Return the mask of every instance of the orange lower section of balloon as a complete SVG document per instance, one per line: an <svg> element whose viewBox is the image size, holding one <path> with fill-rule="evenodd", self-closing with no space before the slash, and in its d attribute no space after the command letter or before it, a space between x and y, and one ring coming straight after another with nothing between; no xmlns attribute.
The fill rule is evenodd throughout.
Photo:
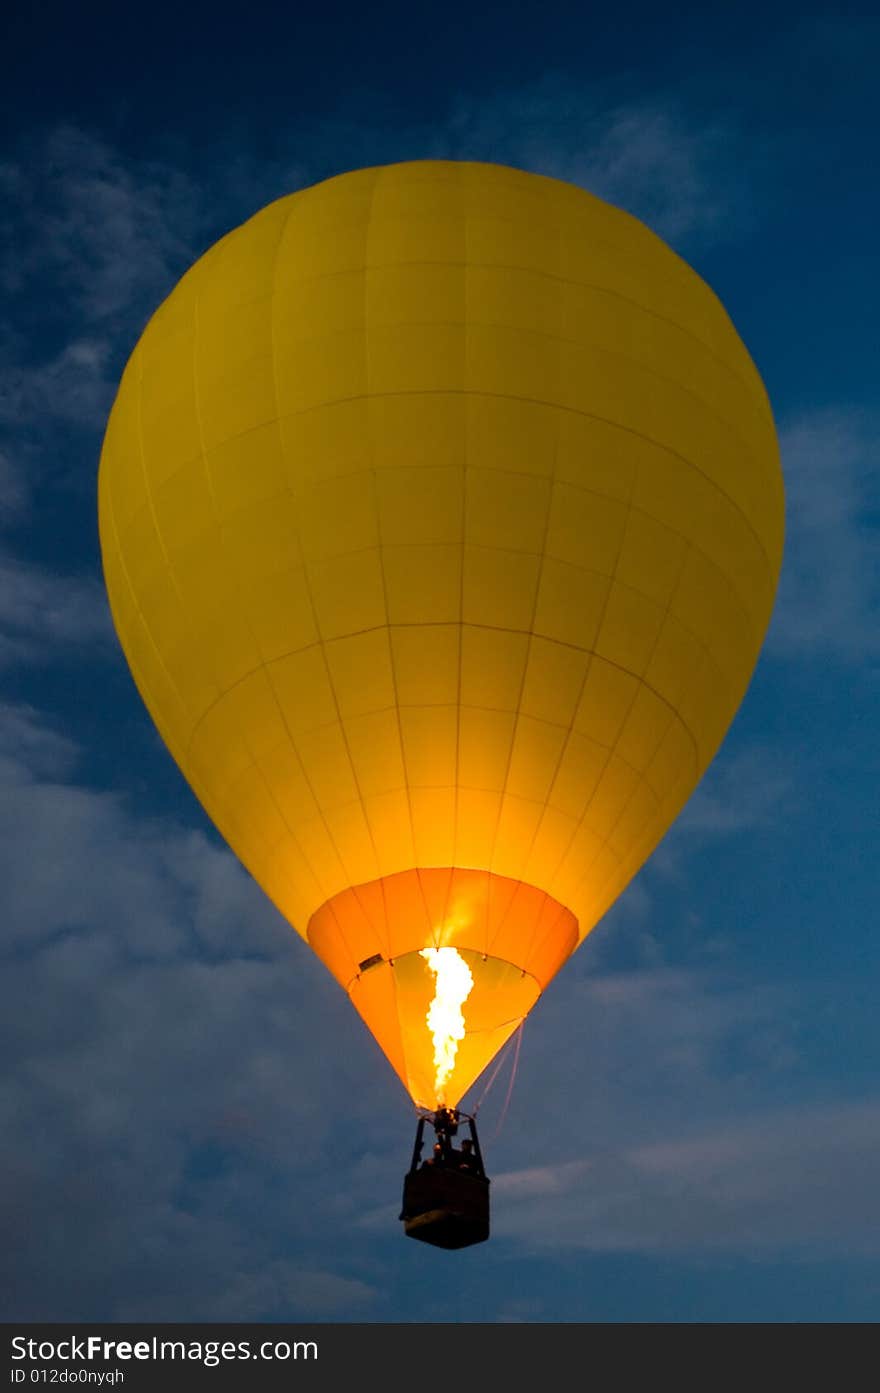
<svg viewBox="0 0 880 1393"><path fill-rule="evenodd" d="M488 872L447 867L409 870L345 890L329 899L310 919L307 936L311 946L345 990L417 1106L454 1108L532 1008L544 988L578 945L577 922L571 911L534 886ZM444 960L424 952L430 949L449 949L457 969L450 989L454 999L444 1003L445 977L440 968ZM448 1037L442 1036L444 1013L431 1012L437 1000L452 1011Z"/></svg>

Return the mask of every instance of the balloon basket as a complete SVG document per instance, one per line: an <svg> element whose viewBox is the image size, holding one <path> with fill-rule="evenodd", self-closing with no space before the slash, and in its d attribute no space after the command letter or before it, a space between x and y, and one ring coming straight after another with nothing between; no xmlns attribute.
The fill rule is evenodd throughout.
<svg viewBox="0 0 880 1393"><path fill-rule="evenodd" d="M403 1202L400 1218L403 1222L405 1235L444 1249L457 1249L488 1240L489 1234L489 1178L485 1175L474 1118L446 1109L439 1109L436 1113L423 1115L418 1122L411 1166L404 1179ZM437 1137L431 1157L421 1160L426 1121L432 1121ZM462 1121L467 1122L471 1135L459 1147L455 1147L453 1140Z"/></svg>

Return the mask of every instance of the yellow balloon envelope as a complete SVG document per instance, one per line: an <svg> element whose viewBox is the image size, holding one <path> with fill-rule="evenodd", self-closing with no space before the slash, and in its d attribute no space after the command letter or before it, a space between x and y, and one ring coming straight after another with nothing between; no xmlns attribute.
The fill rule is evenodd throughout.
<svg viewBox="0 0 880 1393"><path fill-rule="evenodd" d="M783 491L772 415L758 373L720 303L700 278L641 223L575 186L490 164L429 161L355 171L278 200L224 238L195 264L151 319L126 368L107 427L99 475L100 535L114 625L142 697L173 756L228 844L344 988L416 1103L454 1107L655 847L709 764L746 690L771 612L783 542Z"/></svg>

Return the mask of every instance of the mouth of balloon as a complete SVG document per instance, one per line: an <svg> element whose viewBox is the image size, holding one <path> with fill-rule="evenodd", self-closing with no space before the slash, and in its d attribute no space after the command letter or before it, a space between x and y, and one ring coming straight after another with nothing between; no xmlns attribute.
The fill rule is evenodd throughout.
<svg viewBox="0 0 880 1393"><path fill-rule="evenodd" d="M374 965L353 982L348 990L353 1005L377 1039L415 1104L426 1108L455 1107L527 1015L540 995L540 984L512 964L468 950L452 950L471 975L474 983L462 1008L462 1028L448 1053L449 1069L438 1077L436 1036L428 1020L436 997L436 983L419 950Z"/></svg>
<svg viewBox="0 0 880 1393"><path fill-rule="evenodd" d="M403 872L339 893L311 917L308 941L343 987L415 1104L427 1108L456 1107L536 1003L544 987L577 945L577 921L566 908L535 887L486 872L446 868Z"/></svg>

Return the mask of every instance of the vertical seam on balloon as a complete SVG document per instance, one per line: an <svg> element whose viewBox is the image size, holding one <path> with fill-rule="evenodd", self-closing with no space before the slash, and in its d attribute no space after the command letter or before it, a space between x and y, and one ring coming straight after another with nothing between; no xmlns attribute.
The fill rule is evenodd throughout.
<svg viewBox="0 0 880 1393"><path fill-rule="evenodd" d="M464 250L462 267L464 280L464 321L463 325L464 359L463 387L460 391L463 433L462 448L462 496L460 524L458 635L458 665L456 679L456 725L452 857L453 867L446 883L441 930L448 923L451 900L458 875L456 867L460 859L459 834L460 787L461 705L463 658L463 623L464 567L467 521L467 498L469 399L467 387L467 347L469 318L468 313L469 229L468 206L463 184L459 179L460 205Z"/></svg>
<svg viewBox="0 0 880 1393"><path fill-rule="evenodd" d="M115 512L109 488L106 497L107 516L113 531L120 566L133 603L146 635L160 666L166 674L170 686L177 696L184 711L187 710L158 646L147 624L133 586L120 543L119 531L115 516ZM149 684L142 678L142 685L149 692ZM134 670L131 660L126 652L126 657L130 667ZM171 748L170 743L166 740L166 744Z"/></svg>
<svg viewBox="0 0 880 1393"><path fill-rule="evenodd" d="M613 745L609 748L607 757L598 776L591 796L562 856L558 860L550 878L550 883L554 884L558 875L560 867L568 853L575 836L580 828L592 802L600 782L614 755L629 766L629 761L624 760L617 752L620 737L642 687L647 685L641 676L637 676L637 685L629 704L621 720L617 736ZM644 785L655 804L658 812L664 802L655 792L645 777L646 770L633 770L637 775L637 781L613 822L606 835L596 849L591 865L605 847L609 845L616 829L636 794L640 785ZM642 670L647 671L660 639L666 619L670 613L673 600L683 575L689 551L694 549L687 538L682 538L684 546L676 580L662 609L659 625ZM672 706L670 702L663 700L663 704L669 709L669 716L650 758L654 758L674 721L677 720L686 733L692 745L695 763L695 772L699 773L700 761L697 743L693 734L683 720L677 708ZM626 529L631 513L643 511L630 505L618 555L622 552ZM699 638L697 639L704 651L704 657L713 662L711 654ZM628 860L618 862L624 866L633 860L632 852ZM639 465L637 461L633 483L634 490ZM589 667L592 667L592 654ZM602 885L607 884L608 876ZM587 681L585 675L584 688Z"/></svg>
<svg viewBox="0 0 880 1393"><path fill-rule="evenodd" d="M313 613L323 664L329 687L332 693L340 735L345 749L364 824L372 850L374 862L374 879L382 880L379 854L356 769L336 690L326 656L326 641L319 624L307 568L304 566L305 585ZM353 875L332 832L325 817L324 819L330 836L350 884L361 879L360 875ZM369 214L364 236L364 312L365 316L364 339L364 353L366 369L366 278L367 258L366 251L369 234ZM378 171L373 183L370 206L375 195L375 187L378 176ZM273 369L275 364L274 341L273 337ZM276 387L276 411L278 400L278 396ZM296 529L299 535L299 524Z"/></svg>
<svg viewBox="0 0 880 1393"><path fill-rule="evenodd" d="M380 943L384 947L386 956L391 957L391 941L388 923L385 896L380 892L382 900L382 923L377 927L374 920L359 892L366 888L374 886L381 877L377 877L373 880L368 882L360 882L348 887L356 900L360 911L369 926L376 934Z"/></svg>
<svg viewBox="0 0 880 1393"><path fill-rule="evenodd" d="M412 1097L413 1092L410 1080L409 1063L405 1047L399 1012L396 973L394 964L390 961L385 964L390 975L391 995L393 999L392 1032L396 1037L399 1049L399 1055L405 1078L401 1078L400 1073L374 1030L368 1025L362 1013L356 1005L352 992L354 987L361 979L360 973L356 972L355 976L344 988L350 1001L368 1029L408 1093Z"/></svg>
<svg viewBox="0 0 880 1393"><path fill-rule="evenodd" d="M146 465L146 454L143 437L142 416L142 395L143 377L141 355L138 355L138 367L136 401L137 405L137 439L146 495L159 546L162 553L173 588L181 607L181 611L186 617L187 626L193 636L195 631L180 592L172 563L159 528ZM136 598L134 599L146 633L172 688L175 692L183 709L188 710L178 687L147 624ZM185 775L206 812L211 800L202 781L193 777L189 773ZM187 752L183 757L188 760L188 754L192 736L191 732L187 745ZM122 562L133 596L134 593L127 570ZM118 544L118 534L114 514L112 518ZM223 698L216 681L214 684L218 692L218 700ZM259 841L267 851L265 840L261 836ZM217 821L225 821L222 815Z"/></svg>
<svg viewBox="0 0 880 1393"><path fill-rule="evenodd" d="M581 685L572 707L572 712L565 740L548 786L545 804L545 812L567 748L574 730L574 725L596 656L596 648L610 602L628 524L633 507L633 500L640 465L636 459L627 495L624 523L593 637ZM568 854L588 812L616 746L612 745L597 776L590 796L548 881L550 885L554 884L559 868ZM537 834L537 830L529 851L530 856Z"/></svg>
<svg viewBox="0 0 880 1393"><path fill-rule="evenodd" d="M278 366L275 339L275 298L281 250L295 210L292 200L283 223L274 259L270 300L270 354L275 411L275 422L282 458L286 460L286 449L279 408L280 398L278 379ZM303 563L303 581L311 613L329 687L332 692L337 715L337 724L345 747L353 782L356 788L370 839L375 854L375 846L363 807L363 799L353 765L336 693L327 661L325 642L319 622L307 566ZM267 676L293 751L302 770L305 781L313 799L330 844L348 883L358 877L352 877L320 801L317 797L311 780L306 770L282 705L276 694L267 667ZM296 524L297 543L302 555L302 544L298 518ZM296 496L291 487L286 467L287 491L295 502ZM304 857L308 865L312 865L310 858ZM324 898L329 898L334 891L329 891ZM316 879L321 879L312 868ZM374 869L378 873L378 863Z"/></svg>
<svg viewBox="0 0 880 1393"><path fill-rule="evenodd" d="M116 545L118 559L128 590L149 644L156 656L157 661L167 677L168 683L180 702L182 710L187 713L187 707L180 694L155 639L149 629L131 581L120 544L120 539L110 489L107 489L106 502L106 514L109 519ZM125 653L129 668L138 688L162 738L179 769L184 773L184 762L188 762L189 752L192 742L192 733L187 742L187 747L179 753L175 752L174 743L164 728L164 720L153 711L153 706L160 706L153 698L152 706L147 698L150 693L150 687L143 676L138 677L138 665ZM184 777L206 812L209 811L210 798L202 781L190 768ZM260 842L267 852L270 849L260 836ZM219 824L221 819L214 819L214 814L208 814Z"/></svg>
<svg viewBox="0 0 880 1393"><path fill-rule="evenodd" d="M456 725L453 863L457 864L460 859L459 832L461 769L462 697L463 667L464 605L464 567L467 531L468 505L468 482L470 443L470 408L468 362L470 268L470 247L468 202L462 187L460 211L462 223L464 247L463 275L464 309L463 337L464 343L464 364L462 402L462 496L460 522L459 589L458 620L458 664L456 680ZM444 915L448 917L448 897L452 887L450 881ZM487 915L486 942L485 951L488 951L488 919Z"/></svg>
<svg viewBox="0 0 880 1393"><path fill-rule="evenodd" d="M525 631L526 643L526 651L516 699L516 706L513 712L514 723L507 755L504 777L500 791L500 801L492 841L492 850L490 854L490 868L494 874L508 875L506 871L497 869L495 865L499 829L507 795L507 787L516 739L520 723L522 697L531 653L538 594L539 592L543 558L539 556L534 599L529 631Z"/></svg>
<svg viewBox="0 0 880 1393"><path fill-rule="evenodd" d="M543 568L553 508L553 495L558 471L561 428L561 419L558 413L554 412L553 419L555 428L554 433L552 469L550 475L550 493L548 498L546 523L542 545L541 566L539 573L531 626L532 632L529 639L523 676L517 704L517 717L514 732L514 741L516 736L531 656ZM539 816L529 845L522 858L521 873L525 877L527 866L547 809L547 800L553 779L548 783L544 803L544 810ZM528 962L534 947L534 942L537 932L537 923L534 923L528 947L523 960ZM509 763L505 783L509 776ZM510 748L512 760L513 741Z"/></svg>
<svg viewBox="0 0 880 1393"><path fill-rule="evenodd" d="M487 886L487 927L485 952L489 956L502 938L509 916L523 883L510 876L487 870L488 881ZM511 887L509 895L498 913L498 899L508 885ZM494 914L492 901L495 898Z"/></svg>
<svg viewBox="0 0 880 1393"><path fill-rule="evenodd" d="M629 866L635 858L634 851L626 858L617 857L610 847L610 841L618 825L631 803L639 787L643 784L654 801L658 812L662 805L662 801L647 782L644 771L637 771L638 779L599 845L590 864L591 866L606 847L618 862L618 869L605 878L595 894L600 899L606 885ZM685 541L677 579L663 608L660 622L644 665L646 671L656 650L667 617L671 611L671 604L684 571L690 545ZM590 801L584 811L585 818L602 778L617 751L619 740L643 684L640 677L638 683L620 723L618 734L598 777ZM696 740L683 721L677 708L673 708L674 713L669 719L654 749L655 755L675 719L679 721L691 738L695 762L694 773L699 774L700 761ZM554 883L567 850L558 862L550 882ZM641 864L637 864L629 879L641 869ZM578 882L578 887L584 883L583 879ZM640 466L636 462L636 475ZM711 658L706 649L705 656Z"/></svg>
<svg viewBox="0 0 880 1393"><path fill-rule="evenodd" d="M363 333L366 385L368 447L370 458L370 471L378 539L378 550L385 621L384 631L386 639L393 694L399 752L403 770L413 863L418 861L413 813L400 715L400 705L388 595L387 579L385 567L385 547L382 530L370 404L373 399L370 392L370 368L369 297L368 292L370 268L369 255L370 237L378 185L382 173L377 173L373 186L367 212L365 240L363 310L364 328ZM386 910L386 928L390 939L383 876L382 895ZM424 901L424 894L419 881L419 887Z"/></svg>
<svg viewBox="0 0 880 1393"><path fill-rule="evenodd" d="M333 895L322 907L331 917L344 952L348 957L352 965L350 969L355 977L359 975L359 965L357 957L353 951L345 933L342 919L336 912L337 895ZM311 947L311 940L308 938Z"/></svg>
<svg viewBox="0 0 880 1393"><path fill-rule="evenodd" d="M496 870L495 864L499 828L505 805L507 784L520 717L522 699L529 662L540 585L541 567L539 563L530 630L527 634L526 652L514 714L514 720L508 752L504 778L500 792L498 813L493 834L492 849L490 856L490 873L515 881L516 887L487 943L487 953L491 951L502 935L509 915L523 886L529 884L523 878L523 867L519 866L519 878L511 876L505 871ZM548 500L547 528L549 524L550 509Z"/></svg>
<svg viewBox="0 0 880 1393"><path fill-rule="evenodd" d="M554 956L559 959L555 966L544 974L543 989L576 949L579 943L578 928L578 921L573 911L548 894L548 901L557 907L557 913L552 917L543 934L539 939L536 933L536 940L532 947L530 957L526 963L526 969L540 981L533 959L539 959L552 939L559 937L560 928L567 930L561 937L563 948L570 942L570 946L564 956L560 955L558 948Z"/></svg>
<svg viewBox="0 0 880 1393"><path fill-rule="evenodd" d="M678 807L659 834L655 837L653 829L648 829L636 843L628 864L636 863L636 870L629 876L630 880L637 874L647 857L670 828L675 817L684 803L679 801L682 788L687 790L685 802L693 790L693 779L700 774L698 760L693 771L688 771L675 782L665 797L659 800L658 805L661 815L665 816L664 809L678 801ZM607 879L603 884L601 893L605 895L607 883L613 876Z"/></svg>
<svg viewBox="0 0 880 1393"><path fill-rule="evenodd" d="M200 455L221 548L229 560L231 555L217 504L217 500L209 465L203 425L198 367L199 297L196 292L193 308L194 323L192 368L193 374L193 398L200 445ZM317 885L325 892L326 888L302 847L288 820L287 816L245 738L244 743L249 755L251 765L257 773L296 850L311 872ZM253 672L261 670L285 728L290 736L285 715L276 692L246 607L242 610L257 654L261 660ZM281 864L279 873L298 901L301 892L287 870ZM289 205L282 220L275 252L275 263L292 209ZM270 294L269 305L270 327L270 343L273 306L273 300ZM233 562L229 567L240 578L239 566ZM305 934L307 924L299 931Z"/></svg>
<svg viewBox="0 0 880 1393"><path fill-rule="evenodd" d="M369 247L376 193L381 173L377 173L372 190L366 219L364 270L364 329L363 333L366 386L368 447L370 454L370 467L378 540L378 551L385 619L385 630L395 703L397 731L409 820L413 862L418 860L408 774L400 718L400 706L388 603L388 594L375 462L370 403L370 343L368 306ZM390 945L391 935L384 875L380 883L387 935ZM396 982L392 968L395 1002L397 998ZM409 1079L408 1061L404 1050L404 1061Z"/></svg>
<svg viewBox="0 0 880 1393"><path fill-rule="evenodd" d="M146 465L146 454L144 442L142 414L143 400L143 376L142 353L137 354L137 389L136 394L137 416L137 439L144 487L151 518L165 566L182 613L185 617L187 629L194 646L196 631L182 597L172 563L158 524L158 520ZM176 693L183 707L187 710L187 704L183 699L178 685L163 660L163 666ZM157 653L158 647L151 632L147 629ZM215 680L212 684L219 692L219 683Z"/></svg>
<svg viewBox="0 0 880 1393"><path fill-rule="evenodd" d="M183 710L188 713L187 706L147 623L136 595L122 552L111 494L108 487L106 498L108 514L116 540L116 546L121 568L146 635L171 688L175 693ZM179 600L180 595L173 573L170 561L159 531L147 477L141 418L141 389L142 375L138 372L138 390L136 394L138 431L137 437L146 493L154 526L162 553L171 576L172 583ZM211 801L202 781L189 770L185 776L197 798L206 811ZM160 733L182 772L184 766L175 751L171 741L160 726ZM192 733L198 722L192 728L182 759L187 762L192 739Z"/></svg>
<svg viewBox="0 0 880 1393"><path fill-rule="evenodd" d="M397 1035L406 1078L405 1086L410 1097L414 1101L413 1097L414 1093L409 1056L402 1027L401 1012L399 1003L400 999L396 966L393 962L388 964L391 978L394 1007L394 1025Z"/></svg>
<svg viewBox="0 0 880 1393"><path fill-rule="evenodd" d="M397 972L393 963L389 963L389 971L391 976L392 992L394 1004L394 1011L393 1018L396 1024L400 1042L400 1047L406 1078L405 1086L411 1098L415 1101L414 1094L413 1079L411 1070L409 1054L401 1022L400 1000L398 991ZM384 888L383 890L383 903L384 901Z"/></svg>
<svg viewBox="0 0 880 1393"><path fill-rule="evenodd" d="M642 868L647 854L642 852L642 848L651 841L652 832L648 831L635 845L628 858L622 859L611 852L617 862L617 867L602 880L593 894L593 904L603 905L598 914L594 914L590 927L585 929L579 940L580 943L592 930L606 912L607 906L603 902L607 897L607 887L624 874L626 879L618 894L622 891ZM678 781L666 799L657 800L658 811L662 811L667 802L674 801L680 787L688 784L692 774ZM613 832L613 828L597 849L591 865L607 845ZM626 810L629 798L615 821L615 826ZM579 883L574 896L581 894L580 886L584 884L586 876ZM654 844L670 829L668 824L661 832ZM697 763L694 773L699 774L699 764ZM627 876L627 871L630 866L634 867ZM653 793L649 786L649 792Z"/></svg>
<svg viewBox="0 0 880 1393"><path fill-rule="evenodd" d="M552 509L553 486L558 460L559 436L559 417L555 411L552 418L555 424L553 466L550 477L550 485L538 562L525 655L514 712L514 723L500 795L499 807L492 839L492 847L489 860L490 868L497 874L496 857L498 849L498 835L507 797L507 788L521 715L521 707L530 660L546 552ZM524 871L525 857L519 871ZM493 941L498 937L496 932Z"/></svg>

